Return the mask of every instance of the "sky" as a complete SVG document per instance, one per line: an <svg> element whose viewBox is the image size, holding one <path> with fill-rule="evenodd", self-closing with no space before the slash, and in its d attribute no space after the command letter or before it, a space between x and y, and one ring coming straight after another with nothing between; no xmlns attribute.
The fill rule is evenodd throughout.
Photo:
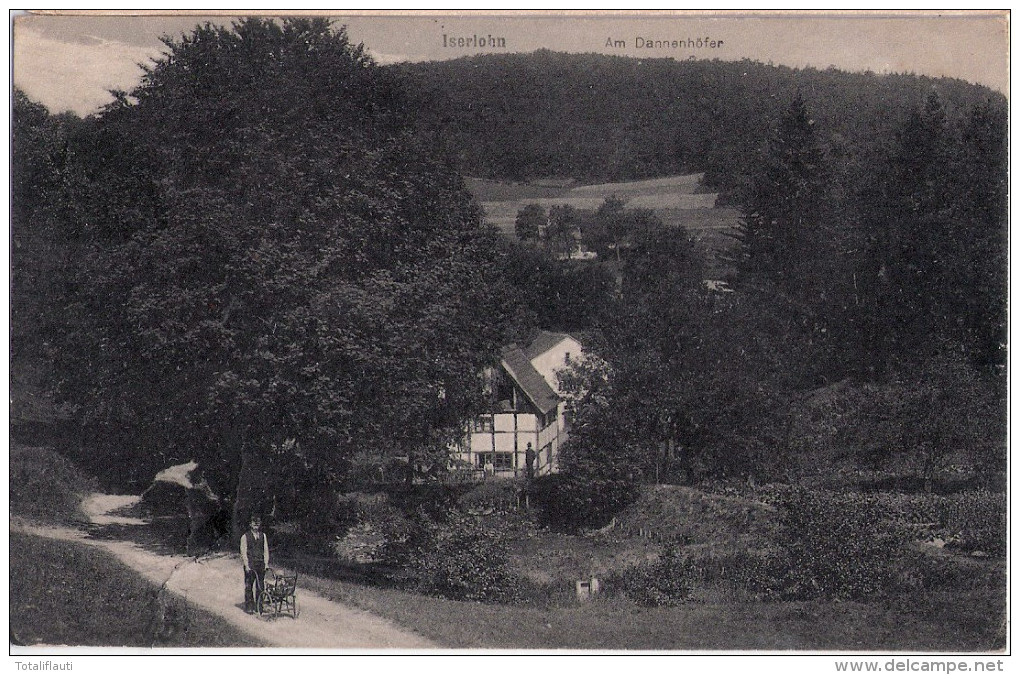
<svg viewBox="0 0 1020 675"><path fill-rule="evenodd" d="M982 12L929 14L818 14L794 16L760 12L755 14L562 15L539 14L489 15L334 15L337 24L346 24L353 42L362 42L379 63L447 59L481 53L528 52L543 48L556 51L609 53L623 56L686 59L752 60L794 67L837 68L850 71L903 72L958 78L988 86L1009 95L1008 19L1005 13ZM164 48L159 39L164 34L177 38L205 20L227 25L232 17L174 16L31 16L16 17L13 29L13 72L15 85L54 112L70 110L84 116L112 100L108 89L129 89L140 81L140 64L158 57Z"/></svg>

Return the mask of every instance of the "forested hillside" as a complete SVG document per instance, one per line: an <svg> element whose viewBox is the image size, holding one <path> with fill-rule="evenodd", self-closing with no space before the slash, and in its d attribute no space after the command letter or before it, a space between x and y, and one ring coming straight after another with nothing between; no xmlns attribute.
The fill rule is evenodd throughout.
<svg viewBox="0 0 1020 675"><path fill-rule="evenodd" d="M950 119L960 119L972 104L986 100L1005 108L1005 98L989 89L955 80L902 75L883 76L830 70L795 69L752 62L688 61L563 54L543 50L529 54L477 56L448 61L393 65L420 114L420 121L456 159L462 173L483 177L521 179L560 175L590 182L642 178L705 170L707 184L725 191L736 186L740 174L794 95L799 92L808 103L825 149L846 159L844 170L850 175L865 169L891 140L910 109L936 91Z"/></svg>

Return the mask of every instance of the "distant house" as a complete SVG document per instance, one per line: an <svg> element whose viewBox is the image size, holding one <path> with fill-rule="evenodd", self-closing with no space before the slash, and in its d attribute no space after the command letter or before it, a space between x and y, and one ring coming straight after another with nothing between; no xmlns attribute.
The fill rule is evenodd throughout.
<svg viewBox="0 0 1020 675"><path fill-rule="evenodd" d="M733 293L734 289L730 288L727 281L721 280L709 280L703 280L703 284L706 289L712 292L723 293Z"/></svg>
<svg viewBox="0 0 1020 675"><path fill-rule="evenodd" d="M492 412L477 417L468 424L461 439L452 449L455 464L470 470L477 476L511 477L527 475L529 454L532 459L532 469L535 477L557 471L559 449L566 440L569 429L557 373L583 357L581 344L568 334L543 331L525 349L515 344L503 348L499 365L488 371L489 392L492 402Z"/></svg>
<svg viewBox="0 0 1020 675"><path fill-rule="evenodd" d="M583 236L580 228L575 228L572 233L573 243L569 251L559 252L556 257L561 260L593 260L597 258L597 253L586 248L583 240Z"/></svg>

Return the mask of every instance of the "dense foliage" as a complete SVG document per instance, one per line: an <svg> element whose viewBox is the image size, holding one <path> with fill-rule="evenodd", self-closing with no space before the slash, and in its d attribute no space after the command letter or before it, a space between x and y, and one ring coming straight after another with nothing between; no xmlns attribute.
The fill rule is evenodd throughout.
<svg viewBox="0 0 1020 675"><path fill-rule="evenodd" d="M522 581L511 571L508 542L500 529L488 527L475 517L453 514L448 522L441 525L431 523L426 526L410 552L404 566L411 575L411 584L417 591L449 599L510 603L522 597Z"/></svg>
<svg viewBox="0 0 1020 675"><path fill-rule="evenodd" d="M856 599L882 592L889 584L888 577L892 574L894 561L902 554L901 544L883 521L884 514L875 501L859 501L851 511L844 501L818 492L795 490L784 496L780 503L780 528L777 544L785 566L783 597L797 599L815 598Z"/></svg>
<svg viewBox="0 0 1020 675"><path fill-rule="evenodd" d="M611 461L628 466L635 480L697 480L708 476L781 479L808 467L821 474L839 467L896 468L930 480L953 465L989 478L1003 469L1005 454L1005 226L1005 124L992 103L980 103L950 125L939 97L930 96L905 118L897 139L878 156L879 169L849 196L835 177L842 160L821 148L819 127L806 100L796 95L746 167L744 184L736 193L744 215L733 256L732 294L703 285L703 255L680 228L630 224L619 240L621 290L609 310L593 318L591 347L605 366L578 368L564 379L578 423L563 456L593 455L595 448L614 448Z"/></svg>
<svg viewBox="0 0 1020 675"><path fill-rule="evenodd" d="M346 477L355 458L409 457L408 465L428 473L444 465L445 442L472 413L480 387L471 385L514 326L528 325L492 262L499 256L495 236L485 229L459 177L419 144L400 90L343 31L320 20L245 20L230 28L203 26L177 40L166 38L167 53L145 71L141 84L90 120L69 141L59 173L59 234L69 250L60 288L49 297L58 391L87 423L122 431L141 461L160 469L175 460L199 459L219 493L237 496L236 511L264 510L313 485L333 489ZM273 475L304 482L274 487ZM33 214L16 227L29 228Z"/></svg>
<svg viewBox="0 0 1020 675"><path fill-rule="evenodd" d="M953 465L991 477L1004 466L1007 263L1007 107L1002 96L959 81L779 68L751 63L642 60L542 52L379 68L344 33L321 21L250 21L229 29L207 26L167 43L167 54L146 70L142 83L92 119L57 118L16 92L14 138L13 356L52 364L53 389L83 423L87 449L148 475L174 461L199 458L219 492L236 497L238 511L276 506L297 518L332 522L330 493L344 483L436 478L446 467L447 442L479 406L480 374L500 345L523 338L532 326L579 333L593 358L563 377L573 426L558 476L537 482L533 493L554 525L599 527L635 498L639 482L737 477L754 481L789 477L809 464L907 468L928 482ZM519 242L487 231L455 170L501 179L559 175L585 180L631 178L698 170L742 211L726 292L705 285L706 255L687 233L610 195L596 212L526 206L516 224ZM600 256L596 262L557 259L574 246L577 231Z"/></svg>
<svg viewBox="0 0 1020 675"><path fill-rule="evenodd" d="M676 544L668 544L655 561L632 567L621 571L606 580L607 589L618 593L642 605L655 606L678 606L691 599L696 581L697 569L692 562Z"/></svg>
<svg viewBox="0 0 1020 675"><path fill-rule="evenodd" d="M623 180L705 170L709 184L729 190L738 186L743 172L777 117L799 90L810 97L815 121L825 131L823 144L843 159L839 174L849 176L865 171L893 136L902 114L935 88L954 114L989 96L1004 108L1005 99L985 88L954 80L901 75L852 74L836 70L794 69L748 61L731 62L700 60L640 59L591 54L564 54L542 50L529 54L485 55L446 61L394 65L429 129L467 175L519 180L539 176L564 176L586 181Z"/></svg>

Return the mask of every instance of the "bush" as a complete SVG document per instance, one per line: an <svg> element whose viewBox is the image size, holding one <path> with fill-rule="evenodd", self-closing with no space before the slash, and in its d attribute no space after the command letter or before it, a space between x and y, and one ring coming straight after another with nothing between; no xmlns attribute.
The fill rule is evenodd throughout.
<svg viewBox="0 0 1020 675"><path fill-rule="evenodd" d="M858 504L873 503L879 506L884 519L909 527L915 539L943 539L949 548L970 552L979 550L997 557L1004 557L1006 552L1007 506L1005 493L974 490L950 495L923 494L907 494L884 492L865 495L847 495L843 497L849 510L855 510Z"/></svg>
<svg viewBox="0 0 1020 675"><path fill-rule="evenodd" d="M333 490L327 486L316 486L305 491L302 496L304 500L300 507L287 514L291 519L283 523L272 523L276 546L290 550L302 550L314 553L327 553L331 551L337 536L346 532L356 521L356 511ZM285 526L288 524L297 525L293 529Z"/></svg>
<svg viewBox="0 0 1020 675"><path fill-rule="evenodd" d="M640 495L640 486L629 479L603 478L562 473L544 476L533 481L531 491L534 506L538 506L540 523L551 528L574 531L584 528L599 528L605 526L624 508L637 500Z"/></svg>
<svg viewBox="0 0 1020 675"><path fill-rule="evenodd" d="M522 581L511 572L509 564L509 545L499 529L485 527L475 518L454 513L447 523L440 525L432 524L425 527L420 538L405 560L406 570L411 575L410 583L414 590L446 599L512 603L522 598Z"/></svg>
<svg viewBox="0 0 1020 675"><path fill-rule="evenodd" d="M9 475L10 497L10 508L12 515L71 525L77 525L89 519L81 510L81 501L88 494L98 489L97 482L81 473L76 465L62 456L46 448L13 446L11 450Z"/></svg>
<svg viewBox="0 0 1020 675"><path fill-rule="evenodd" d="M997 557L1006 557L1007 505L1005 494L977 491L952 496L940 501L937 521L945 531L946 537L952 547L971 552L979 550Z"/></svg>
<svg viewBox="0 0 1020 675"><path fill-rule="evenodd" d="M379 561L385 564L402 568L410 568L416 551L421 547L428 536L427 519L420 515L414 518L409 518L400 510L388 504L380 503L363 508L361 522L369 526L382 535L384 542L379 552Z"/></svg>
<svg viewBox="0 0 1020 675"><path fill-rule="evenodd" d="M911 550L902 558L894 569L893 582L897 590L910 594L923 590L929 591L940 590L958 590L967 572L952 557L935 555L919 550Z"/></svg>
<svg viewBox="0 0 1020 675"><path fill-rule="evenodd" d="M458 505L462 510L470 512L507 513L516 509L521 487L516 481L504 480L483 482L459 497Z"/></svg>
<svg viewBox="0 0 1020 675"><path fill-rule="evenodd" d="M632 567L614 574L606 580L607 590L618 593L640 604L648 606L676 606L689 600L693 592L697 571L690 559L675 545L671 544L666 546L657 561Z"/></svg>
<svg viewBox="0 0 1020 675"><path fill-rule="evenodd" d="M800 599L819 597L838 599L856 599L879 593L888 585L893 564L903 551L902 543L882 520L882 514L875 500L865 499L856 502L820 492L793 489L780 503L780 544L789 561L792 585L787 588L787 596Z"/></svg>
<svg viewBox="0 0 1020 675"><path fill-rule="evenodd" d="M767 602L781 601L787 597L787 589L793 586L792 573L787 555L775 550L764 551L738 551L719 563L718 577L723 580L732 582L749 592L757 600Z"/></svg>
<svg viewBox="0 0 1020 675"><path fill-rule="evenodd" d="M436 483L423 483L419 484L406 484L386 486L387 502L401 511L408 517L415 517L422 515L433 521L443 521L450 512L456 508L458 496L462 492L463 488Z"/></svg>
<svg viewBox="0 0 1020 675"><path fill-rule="evenodd" d="M858 599L886 592L896 586L895 570L904 553L903 541L883 520L876 500L851 498L795 488L779 499L780 514L775 550L747 556L735 562L733 578L763 600Z"/></svg>

